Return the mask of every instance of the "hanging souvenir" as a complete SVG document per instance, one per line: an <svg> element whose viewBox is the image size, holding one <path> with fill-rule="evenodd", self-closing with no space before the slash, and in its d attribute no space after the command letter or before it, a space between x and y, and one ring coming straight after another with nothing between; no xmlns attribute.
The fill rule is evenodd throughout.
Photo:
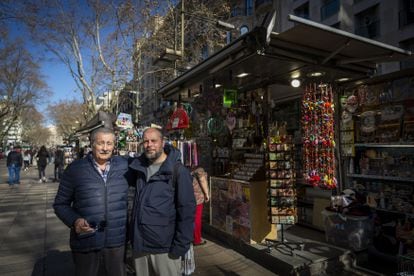
<svg viewBox="0 0 414 276"><path fill-rule="evenodd" d="M342 123L343 124L345 124L351 121L352 121L352 114L350 113L346 110L345 109L342 113L341 117Z"/></svg>
<svg viewBox="0 0 414 276"><path fill-rule="evenodd" d="M345 104L345 108L348 112L353 113L355 112L358 107L358 100L356 96L354 95L350 95L346 100Z"/></svg>
<svg viewBox="0 0 414 276"><path fill-rule="evenodd" d="M230 132L231 134L236 125L236 117L234 113L230 111L227 115L226 118L226 125Z"/></svg>
<svg viewBox="0 0 414 276"><path fill-rule="evenodd" d="M209 119L207 123L208 134L212 136L219 136L223 131L224 133L224 126L223 119L220 117L213 117Z"/></svg>
<svg viewBox="0 0 414 276"><path fill-rule="evenodd" d="M364 106L366 103L367 99L368 89L366 85L360 85L357 90L357 94L360 106Z"/></svg>
<svg viewBox="0 0 414 276"><path fill-rule="evenodd" d="M175 111L174 111L169 120L166 127L167 130L176 129L184 129L189 127L189 118L186 111L185 110L182 105L179 105Z"/></svg>
<svg viewBox="0 0 414 276"><path fill-rule="evenodd" d="M337 183L335 176L335 156L334 151L335 147L334 132L334 109L332 88L330 86L313 84L306 87L302 101L302 125L304 146L303 144L304 179L311 185L327 189L332 189L336 187ZM349 97L346 102L348 112L355 112L357 105L356 97Z"/></svg>

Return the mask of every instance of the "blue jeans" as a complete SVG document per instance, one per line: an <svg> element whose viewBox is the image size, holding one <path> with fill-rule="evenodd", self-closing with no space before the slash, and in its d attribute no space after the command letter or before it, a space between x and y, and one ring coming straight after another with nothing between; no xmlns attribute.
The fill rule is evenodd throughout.
<svg viewBox="0 0 414 276"><path fill-rule="evenodd" d="M9 185L18 184L19 184L20 180L20 173L21 167L15 164L11 164L8 168L9 178Z"/></svg>

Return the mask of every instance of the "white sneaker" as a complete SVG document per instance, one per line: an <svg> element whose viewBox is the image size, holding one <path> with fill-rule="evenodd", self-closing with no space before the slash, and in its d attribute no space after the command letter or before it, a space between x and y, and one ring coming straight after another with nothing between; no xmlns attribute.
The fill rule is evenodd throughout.
<svg viewBox="0 0 414 276"><path fill-rule="evenodd" d="M44 176L42 180L44 181L42 182L45 182L46 184L47 180Z"/></svg>
<svg viewBox="0 0 414 276"><path fill-rule="evenodd" d="M39 179L39 183L42 183L43 182L42 179Z"/></svg>

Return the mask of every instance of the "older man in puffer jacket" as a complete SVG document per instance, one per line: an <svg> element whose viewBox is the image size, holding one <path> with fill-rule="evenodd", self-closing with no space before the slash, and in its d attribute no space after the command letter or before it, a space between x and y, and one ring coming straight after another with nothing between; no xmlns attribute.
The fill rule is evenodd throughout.
<svg viewBox="0 0 414 276"><path fill-rule="evenodd" d="M121 276L126 274L124 262L124 257L126 236L128 183L129 179L128 160L118 156L112 157L112 153L115 146L115 135L111 129L101 128L94 131L91 136L92 153L85 158L74 161L63 173L53 207L57 216L70 228L70 243L77 276L91 276L98 275L99 268L103 265L106 271L106 275Z"/></svg>

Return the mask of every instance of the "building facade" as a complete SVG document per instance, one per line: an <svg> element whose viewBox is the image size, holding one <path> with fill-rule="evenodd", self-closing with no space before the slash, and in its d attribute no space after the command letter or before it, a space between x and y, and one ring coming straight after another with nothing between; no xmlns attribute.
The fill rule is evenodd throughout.
<svg viewBox="0 0 414 276"><path fill-rule="evenodd" d="M276 11L276 18L273 31L279 33L291 28L295 24L288 20L288 15L292 14L301 17L349 32L408 50L414 51L414 2L409 0L388 1L384 0L257 0L231 0L228 18L224 20L234 25L236 29L226 33L224 46L245 33L250 31L256 26L261 25L267 13ZM164 82L157 78L157 75L148 75L147 79L143 77L140 82L142 94L142 117L144 122L157 121L157 114L169 103L163 103L162 99L155 92ZM383 74L414 67L414 61L383 63L378 66L376 74ZM204 59L208 59L217 49L205 46L198 49L191 49ZM144 56L141 62L141 72L147 72L151 70L154 60ZM195 39L197 33L185 33L186 44ZM191 69L191 61L186 61ZM180 2L176 8L180 10Z"/></svg>

